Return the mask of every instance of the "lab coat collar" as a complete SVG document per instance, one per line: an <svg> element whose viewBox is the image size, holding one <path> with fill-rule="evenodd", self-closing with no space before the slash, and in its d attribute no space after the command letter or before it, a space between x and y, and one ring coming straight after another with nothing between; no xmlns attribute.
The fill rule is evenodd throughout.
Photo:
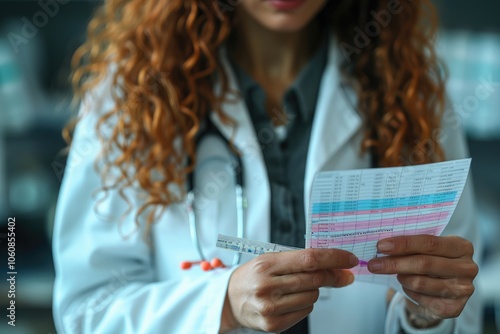
<svg viewBox="0 0 500 334"><path fill-rule="evenodd" d="M234 121L235 125L231 124L225 124L214 110L210 114L210 118L213 123L226 138L233 143L242 154L249 153L255 154L258 158L262 159L262 154L260 148L252 122L244 100L240 93L235 75L230 64L225 46L223 46L220 51L219 56L224 70L227 76L228 84L230 92L222 104L222 111ZM221 84L218 80L214 89L216 96L220 96L221 92Z"/></svg>

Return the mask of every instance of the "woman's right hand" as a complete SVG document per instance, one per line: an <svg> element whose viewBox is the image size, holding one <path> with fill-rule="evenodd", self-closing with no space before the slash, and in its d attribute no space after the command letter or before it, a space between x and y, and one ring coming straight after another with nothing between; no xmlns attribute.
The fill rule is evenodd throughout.
<svg viewBox="0 0 500 334"><path fill-rule="evenodd" d="M291 327L309 314L318 298L320 287L342 287L351 284L354 279L353 274L347 269L358 265L358 259L352 254L346 251L334 249L307 249L295 251L263 254L236 269L230 279L223 311L221 332L241 327L254 329L269 332L281 332Z"/></svg>

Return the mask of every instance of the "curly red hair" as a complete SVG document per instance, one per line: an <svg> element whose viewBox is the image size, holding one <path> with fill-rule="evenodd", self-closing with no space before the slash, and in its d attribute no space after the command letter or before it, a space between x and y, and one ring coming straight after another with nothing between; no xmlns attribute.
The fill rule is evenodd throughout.
<svg viewBox="0 0 500 334"><path fill-rule="evenodd" d="M218 50L231 34L233 12L229 1L177 0L108 0L98 10L88 26L88 41L78 49L73 59L74 72L73 82L76 93L80 97L97 85L109 72L112 66L113 85L120 94L114 94L115 106L101 117L97 127L103 150L104 168L99 169L103 177L114 175L114 184L105 188L122 190L137 183L148 194L148 198L138 212L137 216L149 208L164 207L180 200L183 194L170 190L173 184L182 189L191 166L185 167L186 156L195 161L195 137L199 129L200 120L213 110L226 122L232 121L221 109L221 103L229 88L228 81L218 57ZM350 54L350 61L342 65L342 73L357 91L360 110L366 118L365 137L360 150L374 152L381 167L431 162L443 159L442 149L433 136L433 130L439 128L441 115L444 105L444 83L442 71L433 47L437 19L432 4L426 0L403 1L399 14L392 15L390 24L382 28L377 36L371 37L369 45ZM388 8L394 0L329 1L318 18L331 25L340 42L352 45L356 35L356 27L363 29L373 19L372 13ZM223 94L217 96L213 90L215 76L220 80ZM114 123L110 133L103 131L103 125L112 119ZM149 215L148 226L155 220L152 209ZM173 146L181 138L180 147Z"/></svg>

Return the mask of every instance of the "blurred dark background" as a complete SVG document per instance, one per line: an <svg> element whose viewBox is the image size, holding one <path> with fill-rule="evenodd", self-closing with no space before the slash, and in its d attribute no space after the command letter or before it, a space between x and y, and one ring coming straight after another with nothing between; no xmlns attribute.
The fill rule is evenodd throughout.
<svg viewBox="0 0 500 334"><path fill-rule="evenodd" d="M43 10L36 0L0 1L0 218L0 261L6 265L6 250L7 217L16 217L16 266L17 270L16 321L15 331L4 322L0 322L0 333L55 333L51 312L52 286L54 275L51 251L51 235L55 206L65 161L64 155L59 154L65 145L61 137L61 129L74 114L70 107L71 91L68 79L70 59L75 50L83 41L87 23L100 0L72 0L60 6L54 16L46 15L46 22L40 21L40 27L19 39L25 20L43 20L38 13ZM468 138L473 164L472 170L478 205L478 220L484 239L484 256L482 272L477 282L484 302L485 333L500 333L496 326L500 326L500 242L500 147L500 0L483 0L476 2L461 0L435 0L441 16L441 32L438 44L440 55L448 65L450 74L448 86L452 104L470 109L462 119ZM486 80L494 83L489 96L474 105L475 88ZM0 293L0 302L3 307L8 302L6 293ZM7 291L5 280L1 279L0 291Z"/></svg>

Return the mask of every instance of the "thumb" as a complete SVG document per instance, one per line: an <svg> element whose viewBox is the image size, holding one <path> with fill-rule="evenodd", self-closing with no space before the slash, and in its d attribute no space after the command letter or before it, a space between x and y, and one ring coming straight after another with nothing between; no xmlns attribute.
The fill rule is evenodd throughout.
<svg viewBox="0 0 500 334"><path fill-rule="evenodd" d="M338 288L347 286L353 283L354 281L354 275L350 270L346 269L329 269L328 271L334 276L333 283L330 287L334 287Z"/></svg>

